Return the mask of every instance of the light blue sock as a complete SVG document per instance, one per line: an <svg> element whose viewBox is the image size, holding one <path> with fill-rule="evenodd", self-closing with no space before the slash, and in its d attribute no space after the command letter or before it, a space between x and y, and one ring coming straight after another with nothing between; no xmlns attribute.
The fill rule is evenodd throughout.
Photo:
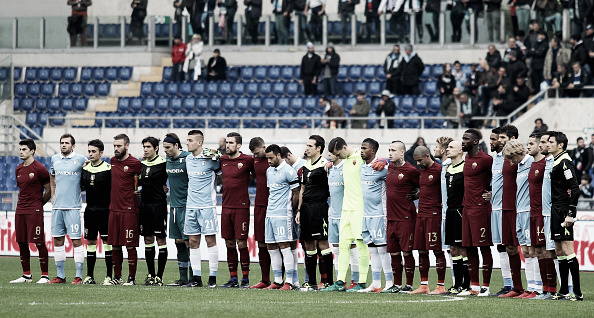
<svg viewBox="0 0 594 318"><path fill-rule="evenodd" d="M372 270L372 280L376 281L377 280L381 280L381 272L373 272Z"/></svg>
<svg viewBox="0 0 594 318"><path fill-rule="evenodd" d="M385 279L387 281L393 281L393 272L388 272L390 273L384 273Z"/></svg>
<svg viewBox="0 0 594 318"><path fill-rule="evenodd" d="M193 267L192 268L192 272L193 276L201 276L201 270L200 266L197 266L197 268Z"/></svg>
<svg viewBox="0 0 594 318"><path fill-rule="evenodd" d="M282 283L282 270L273 270L274 280L277 283Z"/></svg>
<svg viewBox="0 0 594 318"><path fill-rule="evenodd" d="M305 273L304 282L308 282L309 280L309 278L307 270L305 270Z"/></svg>
<svg viewBox="0 0 594 318"><path fill-rule="evenodd" d="M65 279L65 269L64 271L65 265L65 261L56 261L55 264L56 264L57 272L57 277L64 279Z"/></svg>
<svg viewBox="0 0 594 318"><path fill-rule="evenodd" d="M511 288L512 286L512 278L503 278L503 283L504 287L508 287Z"/></svg>
<svg viewBox="0 0 594 318"><path fill-rule="evenodd" d="M284 281L289 282L291 282L292 284L293 280L293 276L294 270L292 269L287 270L286 268L286 280Z"/></svg>
<svg viewBox="0 0 594 318"><path fill-rule="evenodd" d="M84 263L82 262L77 262L75 263L76 271L76 277L78 277L82 278L83 267Z"/></svg>

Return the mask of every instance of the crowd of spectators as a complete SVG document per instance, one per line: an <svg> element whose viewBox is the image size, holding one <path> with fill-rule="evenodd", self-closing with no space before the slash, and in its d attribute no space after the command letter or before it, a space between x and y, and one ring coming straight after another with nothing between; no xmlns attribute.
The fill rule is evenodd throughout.
<svg viewBox="0 0 594 318"><path fill-rule="evenodd" d="M190 43L186 44L182 42L181 37L175 37L171 55L172 57L172 66L171 81L176 82L187 81L191 79L195 81L202 78L208 81L219 80L226 80L227 64L225 58L222 57L219 49L214 49L212 57L206 62L206 71L204 75L202 70L203 66L201 57L203 49L203 43L199 34L194 34ZM189 71L193 69L193 73Z"/></svg>

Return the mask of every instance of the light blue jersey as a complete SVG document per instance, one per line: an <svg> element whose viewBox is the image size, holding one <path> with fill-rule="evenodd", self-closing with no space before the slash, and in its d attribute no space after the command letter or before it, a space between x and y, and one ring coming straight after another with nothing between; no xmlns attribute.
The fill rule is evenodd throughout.
<svg viewBox="0 0 594 318"><path fill-rule="evenodd" d="M492 170L492 183L491 181L492 189L492 198L491 200L492 210L502 210L502 199L503 181L502 168L503 170L504 158L502 153L498 153L493 157Z"/></svg>
<svg viewBox="0 0 594 318"><path fill-rule="evenodd" d="M554 156L551 155L546 158L542 189L542 215L550 217L551 215L551 206L552 202L551 193L551 179L550 175L554 165Z"/></svg>
<svg viewBox="0 0 594 318"><path fill-rule="evenodd" d="M52 155L50 172L55 178L56 187L55 200L53 206L54 210L58 209L62 210L71 209L81 209L81 181L82 169L86 159L84 156L72 152L71 154L65 157L60 154Z"/></svg>
<svg viewBox="0 0 594 318"><path fill-rule="evenodd" d="M530 171L531 165L534 160L532 156L526 155L519 164L518 162L518 167L516 181L517 186L516 201L516 211L519 213L530 212L530 200L529 189L528 176Z"/></svg>
<svg viewBox="0 0 594 318"><path fill-rule="evenodd" d="M341 161L338 165L334 165L329 169L328 180L330 196L330 204L329 219L339 219L341 216L344 192L343 166L345 161Z"/></svg>
<svg viewBox="0 0 594 318"><path fill-rule="evenodd" d="M269 167L266 172L267 181L267 185L269 189L269 193L268 204L266 213L266 217L285 217L290 216L292 219L292 192L291 190L299 186L299 181L296 170L290 166L283 160L278 167Z"/></svg>
<svg viewBox="0 0 594 318"><path fill-rule="evenodd" d="M303 167L307 162L305 159L301 158L300 158L291 166L293 167L295 171L299 171L299 169Z"/></svg>
<svg viewBox="0 0 594 318"><path fill-rule="evenodd" d="M386 197L386 177L388 173L387 167L380 171L377 171L372 168L371 163L362 165L360 172L362 190L364 201L364 217L377 216L387 216Z"/></svg>
<svg viewBox="0 0 594 318"><path fill-rule="evenodd" d="M441 163L442 164L441 177L441 187L442 209L442 220L446 220L447 202L447 187L445 175L446 175L447 167L451 164L451 160L452 159L448 158L446 160Z"/></svg>
<svg viewBox="0 0 594 318"><path fill-rule="evenodd" d="M220 162L211 158L203 157L202 154L196 156L189 154L186 160L186 165L188 177L188 185L187 208L190 209L197 209L212 208L216 206L216 175L221 174Z"/></svg>

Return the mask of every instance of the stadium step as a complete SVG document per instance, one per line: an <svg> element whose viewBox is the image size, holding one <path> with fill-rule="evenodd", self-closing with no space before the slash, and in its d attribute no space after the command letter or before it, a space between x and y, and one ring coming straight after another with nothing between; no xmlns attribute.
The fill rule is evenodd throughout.
<svg viewBox="0 0 594 318"><path fill-rule="evenodd" d="M120 97L138 97L140 94L140 88L136 89L130 89L120 90L117 92L117 96Z"/></svg>
<svg viewBox="0 0 594 318"><path fill-rule="evenodd" d="M172 59L169 55L168 57L162 57L161 64L164 67L173 66Z"/></svg>
<svg viewBox="0 0 594 318"><path fill-rule="evenodd" d="M162 80L162 75L141 75L140 78L140 82L161 82Z"/></svg>
<svg viewBox="0 0 594 318"><path fill-rule="evenodd" d="M72 120L72 125L75 126L92 126L95 124L95 120L93 119L75 119L77 120ZM95 112L87 111L85 111L83 115L84 118L94 118L96 114Z"/></svg>

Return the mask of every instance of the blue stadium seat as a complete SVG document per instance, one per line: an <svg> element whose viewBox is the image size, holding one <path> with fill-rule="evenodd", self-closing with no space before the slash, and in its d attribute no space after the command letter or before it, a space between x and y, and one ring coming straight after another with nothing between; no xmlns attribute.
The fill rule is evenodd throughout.
<svg viewBox="0 0 594 318"><path fill-rule="evenodd" d="M395 105L396 112L397 111L400 109L400 104L401 100L400 96L395 95L392 99Z"/></svg>
<svg viewBox="0 0 594 318"><path fill-rule="evenodd" d="M105 71L105 80L112 82L117 81L118 79L118 68L114 67L108 67Z"/></svg>
<svg viewBox="0 0 594 318"><path fill-rule="evenodd" d="M271 81L277 81L280 79L281 73L281 68L278 66L272 66L268 68L267 79Z"/></svg>
<svg viewBox="0 0 594 318"><path fill-rule="evenodd" d="M177 82L169 82L171 83L167 83L166 86L165 95L171 97L176 97L178 94L178 88L179 86Z"/></svg>
<svg viewBox="0 0 594 318"><path fill-rule="evenodd" d="M214 116L217 118L210 119L208 124L209 128L224 128L225 124L225 119L224 121L225 115L223 114L218 114Z"/></svg>
<svg viewBox="0 0 594 318"><path fill-rule="evenodd" d="M83 86L83 95L87 97L94 97L96 94L96 87L95 83L89 82L90 83L85 83Z"/></svg>
<svg viewBox="0 0 594 318"><path fill-rule="evenodd" d="M209 109L209 100L205 98L197 98L196 101L196 112L200 114L206 113Z"/></svg>
<svg viewBox="0 0 594 318"><path fill-rule="evenodd" d="M415 128L415 129L420 127L420 120L418 119L407 118L405 121L405 128ZM413 113L412 113L408 116L413 117L419 117L419 114Z"/></svg>
<svg viewBox="0 0 594 318"><path fill-rule="evenodd" d="M153 92L153 96L160 97L164 96L165 94L166 84L162 82L156 82L158 83L154 83L152 87Z"/></svg>
<svg viewBox="0 0 594 318"><path fill-rule="evenodd" d="M375 119L369 119L367 122L367 128L370 129L375 129L377 125L377 120ZM377 117L377 116L374 112L370 112L369 117Z"/></svg>
<svg viewBox="0 0 594 318"><path fill-rule="evenodd" d="M73 97L81 97L83 96L83 92L84 84L82 83L73 83L71 84L70 95Z"/></svg>
<svg viewBox="0 0 594 318"><path fill-rule="evenodd" d="M222 109L221 110L222 112L227 114L232 113L235 111L236 102L235 98L226 98L223 103Z"/></svg>
<svg viewBox="0 0 594 318"><path fill-rule="evenodd" d="M245 95L249 97L254 97L258 96L258 91L259 87L258 83L253 82L247 84Z"/></svg>
<svg viewBox="0 0 594 318"><path fill-rule="evenodd" d="M354 90L354 84L351 82L345 82L340 85L341 87L341 91L340 89L341 95L351 96Z"/></svg>
<svg viewBox="0 0 594 318"><path fill-rule="evenodd" d="M248 98L240 98L239 100L238 98L238 102L237 109L238 107L238 112L242 112L244 101L244 100L248 101L248 105L244 112L246 111L253 114L256 114L262 111L262 99L258 98L246 99ZM240 110L240 106L241 104L241 108Z"/></svg>
<svg viewBox="0 0 594 318"><path fill-rule="evenodd" d="M270 113L274 111L276 108L276 99L274 98L265 98L262 103L263 105L262 112L266 113Z"/></svg>
<svg viewBox="0 0 594 318"><path fill-rule="evenodd" d="M393 120L394 128L404 128L405 124L405 115L404 115L401 113L395 113L395 115L393 116L397 117Z"/></svg>
<svg viewBox="0 0 594 318"><path fill-rule="evenodd" d="M358 91L363 91L361 92L365 93L368 91L368 87L366 82L359 82L354 84L353 89L350 95L356 95Z"/></svg>
<svg viewBox="0 0 594 318"><path fill-rule="evenodd" d="M130 98L128 97L119 97L118 100L117 111L120 113L126 113L129 111L130 103Z"/></svg>
<svg viewBox="0 0 594 318"><path fill-rule="evenodd" d="M280 79L284 81L291 81L295 78L294 77L293 67L288 66L284 66L281 70Z"/></svg>
<svg viewBox="0 0 594 318"><path fill-rule="evenodd" d="M14 67L13 76L13 80L16 82L20 81L22 77L22 68L20 67Z"/></svg>
<svg viewBox="0 0 594 318"><path fill-rule="evenodd" d="M10 68L6 67L0 67L0 82L3 82L8 80L10 72Z"/></svg>
<svg viewBox="0 0 594 318"><path fill-rule="evenodd" d="M48 124L48 120L50 115L49 113L41 113L39 114L38 115L38 125L43 127L47 125Z"/></svg>
<svg viewBox="0 0 594 318"><path fill-rule="evenodd" d="M281 117L283 118L279 121L279 128L292 128L294 119L293 121L294 115L285 113L280 116Z"/></svg>
<svg viewBox="0 0 594 318"><path fill-rule="evenodd" d="M423 94L426 96L435 96L437 91L437 81L429 81L425 83L424 87L423 91L424 90Z"/></svg>
<svg viewBox="0 0 594 318"><path fill-rule="evenodd" d="M439 78L443 73L443 68L442 64L436 64L431 66L427 64L426 68L432 67L432 77L437 80L439 79Z"/></svg>
<svg viewBox="0 0 594 318"><path fill-rule="evenodd" d="M261 106L261 99L257 98L253 99L245 98L237 98L235 107L237 107L235 111L239 114L243 114L243 113L247 112L251 100L254 100L254 105L260 105L258 108L262 107Z"/></svg>
<svg viewBox="0 0 594 318"><path fill-rule="evenodd" d="M20 111L20 106L22 99L17 97L15 97L13 101L13 111L16 112Z"/></svg>
<svg viewBox="0 0 594 318"><path fill-rule="evenodd" d="M347 80L348 74L348 68L347 66L343 66L339 68L339 71L337 76L337 80L342 81L343 81Z"/></svg>
<svg viewBox="0 0 594 318"><path fill-rule="evenodd" d="M175 113L179 113L182 109L182 103L183 103L181 98L175 97L177 98L171 98L169 104L169 108L170 112Z"/></svg>
<svg viewBox="0 0 594 318"><path fill-rule="evenodd" d="M184 83L179 84L179 92L180 96L184 97L188 97L192 96L192 84L188 82L184 82Z"/></svg>
<svg viewBox="0 0 594 318"><path fill-rule="evenodd" d="M424 81L428 80L431 76L431 69L429 67L425 67L420 77L420 80Z"/></svg>
<svg viewBox="0 0 594 318"><path fill-rule="evenodd" d="M81 81L92 81L93 75L93 69L89 67L84 67L81 69L80 80Z"/></svg>
<svg viewBox="0 0 594 318"><path fill-rule="evenodd" d="M39 97L41 93L41 84L39 83L29 83L27 89L27 96L30 97Z"/></svg>
<svg viewBox="0 0 594 318"><path fill-rule="evenodd" d="M184 98L183 100L182 107L182 111L188 113L194 112L195 110L195 99L193 98Z"/></svg>
<svg viewBox="0 0 594 318"><path fill-rule="evenodd" d="M230 97L231 95L232 87L231 83L227 82L223 82L219 84L219 96L224 97Z"/></svg>
<svg viewBox="0 0 594 318"><path fill-rule="evenodd" d="M33 127L37 126L38 120L37 115L38 117L37 113L31 112L32 113L27 113L25 122L27 126L29 126Z"/></svg>
<svg viewBox="0 0 594 318"><path fill-rule="evenodd" d="M122 128L134 128L135 126L135 122L134 115L129 113L125 113L127 114L121 114L120 116L124 117L119 121L119 125L118 126Z"/></svg>
<svg viewBox="0 0 594 318"><path fill-rule="evenodd" d="M60 108L62 112L72 112L74 109L74 100L71 98L63 98L61 101L61 103Z"/></svg>
<svg viewBox="0 0 594 318"><path fill-rule="evenodd" d="M289 111L291 113L296 114L302 111L303 107L303 98L293 98L290 100Z"/></svg>
<svg viewBox="0 0 594 318"><path fill-rule="evenodd" d="M361 66L357 65L354 65L349 68L349 72L348 76L349 80L354 81L359 81L362 77L362 72L363 70Z"/></svg>
<svg viewBox="0 0 594 318"><path fill-rule="evenodd" d="M56 98L51 98L53 99L49 99L48 108L48 112L53 114L59 112L60 110L60 99ZM25 101L24 99L23 102Z"/></svg>
<svg viewBox="0 0 594 318"><path fill-rule="evenodd" d="M70 96L71 84L69 83L60 83L58 89L58 96L61 97L68 97Z"/></svg>
<svg viewBox="0 0 594 318"><path fill-rule="evenodd" d="M53 82L62 82L63 80L63 69L61 68L52 68L50 72L50 80Z"/></svg>
<svg viewBox="0 0 594 318"><path fill-rule="evenodd" d="M445 128L445 123L444 119L438 118L439 119L434 119L433 122L432 128ZM440 113L439 113L435 116L442 117L444 116Z"/></svg>
<svg viewBox="0 0 594 318"><path fill-rule="evenodd" d="M33 82L37 81L37 71L38 69L34 67L27 67L25 73L25 81L29 82Z"/></svg>
<svg viewBox="0 0 594 318"><path fill-rule="evenodd" d="M294 78L295 80L299 80L300 78L301 73L301 69L300 66L293 66L293 70Z"/></svg>
<svg viewBox="0 0 594 318"><path fill-rule="evenodd" d="M37 99L35 103L35 110L38 112L47 112L48 108L48 103L49 105L48 99L43 99L43 98L41 99Z"/></svg>
<svg viewBox="0 0 594 318"><path fill-rule="evenodd" d="M216 113L222 110L222 99L218 98L211 98L209 101L209 110Z"/></svg>
<svg viewBox="0 0 594 318"><path fill-rule="evenodd" d="M380 95L382 90L383 90L383 86L381 82L375 81L374 82L370 82L368 86L368 94L371 95Z"/></svg>
<svg viewBox="0 0 594 318"><path fill-rule="evenodd" d="M236 97L240 97L244 96L245 92L245 84L243 83L234 83L232 89L232 95Z"/></svg>
<svg viewBox="0 0 594 318"><path fill-rule="evenodd" d="M133 69L132 67L122 67L118 69L118 81L123 82L131 81L130 80L132 75Z"/></svg>
<svg viewBox="0 0 594 318"><path fill-rule="evenodd" d="M144 98L142 101L142 111L145 112L154 112L156 108L156 99L154 98L148 97L150 98Z"/></svg>
<svg viewBox="0 0 594 318"><path fill-rule="evenodd" d="M428 101L427 97L421 96L417 96L415 102L414 112L419 113L426 113L428 108Z"/></svg>
<svg viewBox="0 0 594 318"><path fill-rule="evenodd" d="M186 127L184 128L202 128L206 127L205 120L203 119L197 119L189 118L191 119L186 119L185 124ZM189 117L194 116L200 116L209 115L207 114L201 114L191 113L186 115Z"/></svg>
<svg viewBox="0 0 594 318"><path fill-rule="evenodd" d="M141 85L140 96L144 97L148 97L152 95L152 87L153 83L149 82L142 82Z"/></svg>
<svg viewBox="0 0 594 318"><path fill-rule="evenodd" d="M161 114L166 112L169 111L169 98L165 97L157 99L156 108L156 113L157 113Z"/></svg>
<svg viewBox="0 0 594 318"><path fill-rule="evenodd" d="M14 91L15 97L22 98L26 97L27 96L27 92L28 84L26 83L15 83L14 86Z"/></svg>
<svg viewBox="0 0 594 318"><path fill-rule="evenodd" d="M35 99L30 98L26 98L22 100L20 104L21 111L29 113L27 112L29 112L33 111L35 106Z"/></svg>
<svg viewBox="0 0 594 318"><path fill-rule="evenodd" d="M219 87L218 82L211 82L206 85L206 96L210 97L214 97L218 96L218 89Z"/></svg>
<svg viewBox="0 0 594 318"><path fill-rule="evenodd" d="M254 71L254 79L258 81L263 81L267 79L267 68L264 66L257 66Z"/></svg>
<svg viewBox="0 0 594 318"><path fill-rule="evenodd" d="M50 69L46 68L39 68L37 72L37 80L41 82L46 82L50 81Z"/></svg>
<svg viewBox="0 0 594 318"><path fill-rule="evenodd" d="M105 68L101 67L97 67L93 69L92 81L99 82L105 81Z"/></svg>
<svg viewBox="0 0 594 318"><path fill-rule="evenodd" d="M240 69L237 67L229 67L227 70L227 80L234 82L235 82L239 79L240 73Z"/></svg>
<svg viewBox="0 0 594 318"><path fill-rule="evenodd" d="M285 83L281 82L277 82L275 83L274 83L271 96L280 97L281 97L284 95L285 87Z"/></svg>
<svg viewBox="0 0 594 318"><path fill-rule="evenodd" d="M63 72L63 80L66 82L72 82L76 80L78 72L78 69L73 67L68 67L70 68L65 68Z"/></svg>
<svg viewBox="0 0 594 318"><path fill-rule="evenodd" d="M171 79L172 71L172 67L164 67L163 72L163 74L162 81L167 82L169 82Z"/></svg>
<svg viewBox="0 0 594 318"><path fill-rule="evenodd" d="M203 97L205 93L206 88L206 84L201 82L196 82L198 83L194 83L192 88L193 96L198 97Z"/></svg>
<svg viewBox="0 0 594 318"><path fill-rule="evenodd" d="M131 99L129 105L129 112L136 114L140 112L142 110L144 102L144 99L139 97L135 97Z"/></svg>
<svg viewBox="0 0 594 318"><path fill-rule="evenodd" d="M299 113L301 114L298 114L294 121L293 128L311 128L311 121L307 119L308 114L303 113Z"/></svg>
<svg viewBox="0 0 594 318"><path fill-rule="evenodd" d="M345 98L344 103L342 106L346 113L348 113L352 110L354 106L357 101L357 98L355 97L351 97L349 98Z"/></svg>
<svg viewBox="0 0 594 318"><path fill-rule="evenodd" d="M88 99L86 98L79 98L75 100L74 101L74 111L81 112L82 112L86 111L88 104Z"/></svg>
<svg viewBox="0 0 594 318"><path fill-rule="evenodd" d="M375 68L377 67L370 65L364 67L362 75L363 80L372 81L375 79Z"/></svg>
<svg viewBox="0 0 594 318"><path fill-rule="evenodd" d="M259 86L259 96L263 97L272 96L272 84L270 83L260 83Z"/></svg>
<svg viewBox="0 0 594 318"><path fill-rule="evenodd" d="M406 96L401 99L400 108L400 110L401 112L406 114L412 112L414 104L414 98L409 96Z"/></svg>
<svg viewBox="0 0 594 318"><path fill-rule="evenodd" d="M287 113L287 112L289 109L290 103L290 99L288 98L280 98L277 100L276 107L276 112L282 114Z"/></svg>
<svg viewBox="0 0 594 318"><path fill-rule="evenodd" d="M96 93L98 97L106 97L108 96L110 91L110 87L111 83L109 82L100 82L102 83L97 83L96 88Z"/></svg>
<svg viewBox="0 0 594 318"><path fill-rule="evenodd" d="M441 109L441 102L440 97L432 97L431 99L430 97L429 108L429 113L436 114L440 113Z"/></svg>
<svg viewBox="0 0 594 318"><path fill-rule="evenodd" d="M309 97L304 100L303 110L305 114L312 114L316 109L318 105L318 101L317 98L313 97Z"/></svg>
<svg viewBox="0 0 594 318"><path fill-rule="evenodd" d="M294 97L298 96L300 92L299 85L299 84L295 82L291 82L286 85L286 96L290 97Z"/></svg>
<svg viewBox="0 0 594 318"><path fill-rule="evenodd" d="M376 70L375 75L376 80L384 81L386 78L386 74L385 74L383 66L376 66Z"/></svg>
<svg viewBox="0 0 594 318"><path fill-rule="evenodd" d="M247 82L252 81L254 77L254 67L250 66L246 66L241 68L241 80Z"/></svg>
<svg viewBox="0 0 594 318"><path fill-rule="evenodd" d="M173 122L173 128L186 128L185 124L186 120L185 119L186 115L182 113L177 113L174 115Z"/></svg>

